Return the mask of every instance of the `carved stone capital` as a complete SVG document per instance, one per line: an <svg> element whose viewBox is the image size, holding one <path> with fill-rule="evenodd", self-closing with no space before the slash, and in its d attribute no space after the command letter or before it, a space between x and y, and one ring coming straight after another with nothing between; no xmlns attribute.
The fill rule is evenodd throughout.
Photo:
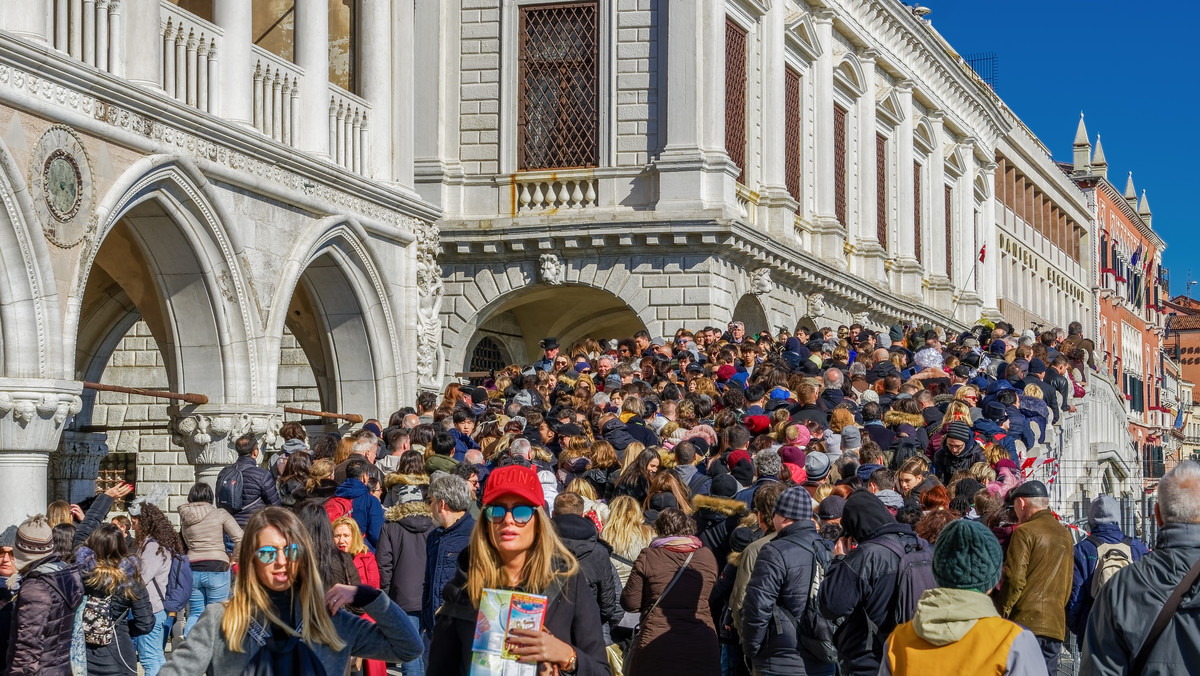
<svg viewBox="0 0 1200 676"><path fill-rule="evenodd" d="M64 499L74 503L95 493L95 482L98 476L100 462L109 451L107 444L107 435L102 433L85 433L67 430L62 433L59 449L49 455L48 477L53 487L52 495L53 499Z"/></svg>
<svg viewBox="0 0 1200 676"><path fill-rule="evenodd" d="M51 450L57 447L59 434L67 420L82 409L82 400L80 394L83 385L79 382L32 379L0 378L0 450Z"/></svg>
<svg viewBox="0 0 1200 676"><path fill-rule="evenodd" d="M170 407L172 441L185 449L189 462L200 468L229 465L236 460L235 441L244 434L254 434L258 439L260 450L264 454L281 446L282 442L278 435L283 419L282 409L276 408L261 408L221 405Z"/></svg>

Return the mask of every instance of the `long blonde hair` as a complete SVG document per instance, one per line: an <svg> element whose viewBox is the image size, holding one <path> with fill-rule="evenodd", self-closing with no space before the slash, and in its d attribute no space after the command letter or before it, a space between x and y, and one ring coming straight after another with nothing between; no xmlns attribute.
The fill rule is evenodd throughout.
<svg viewBox="0 0 1200 676"><path fill-rule="evenodd" d="M469 559L466 590L473 605L478 609L483 590L487 588L507 588L518 584L528 593L543 594L556 579L569 577L579 571L576 559L560 540L552 523L544 508L539 506L536 510L534 519L526 526L536 528L534 543L526 555L522 580L511 580L502 565L500 557L490 536L490 524L487 518L478 518L471 534L469 548Z"/></svg>
<svg viewBox="0 0 1200 676"><path fill-rule="evenodd" d="M277 507L267 507L253 514L244 529L239 561L240 573L237 577L233 593L226 603L222 624L222 632L230 651L244 653L247 634L252 619L272 625L288 635L299 636L307 644L323 644L335 652L342 650L346 644L340 637L325 606L325 591L313 552L313 545L299 518L288 510ZM302 628L299 634L277 615L265 589L259 581L256 573L255 562L259 533L270 527L277 529L287 542L299 544L302 549L297 561L287 562L292 569L293 587L299 606Z"/></svg>
<svg viewBox="0 0 1200 676"><path fill-rule="evenodd" d="M602 535L605 542L612 546L614 552L632 561L652 540L652 531L644 522L643 510L635 499L627 495L614 497L609 503L609 517L604 523Z"/></svg>
<svg viewBox="0 0 1200 676"><path fill-rule="evenodd" d="M628 444L624 450L622 460L622 474L638 458L646 447L642 442L635 441Z"/></svg>
<svg viewBox="0 0 1200 676"><path fill-rule="evenodd" d="M340 526L345 526L350 530L351 542L347 553L354 555L369 551L365 543L361 532L356 522L350 516L342 516L333 522L331 531L335 531Z"/></svg>

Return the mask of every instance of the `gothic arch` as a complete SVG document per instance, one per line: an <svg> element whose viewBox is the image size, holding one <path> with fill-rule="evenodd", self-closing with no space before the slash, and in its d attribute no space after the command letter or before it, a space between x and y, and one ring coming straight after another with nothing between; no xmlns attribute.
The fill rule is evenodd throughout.
<svg viewBox="0 0 1200 676"><path fill-rule="evenodd" d="M319 329L303 337L292 328L314 367L323 404L328 410L383 417L400 407L402 363L396 324L387 286L378 262L372 254L365 229L354 219L332 215L307 227L289 254L273 296L266 331L267 350L277 358L263 358L264 379L273 387L277 379L279 342L289 313L306 312L295 305L302 297Z"/></svg>
<svg viewBox="0 0 1200 676"><path fill-rule="evenodd" d="M743 322L747 337L763 331L769 331L771 327L767 312L759 298L752 294L744 294L734 308L732 319Z"/></svg>
<svg viewBox="0 0 1200 676"><path fill-rule="evenodd" d="M0 141L0 197L4 207L0 212L0 376L15 377L70 378L70 369L55 339L62 331L58 295L47 243L43 236L21 169L7 146ZM36 347L37 360L29 358Z"/></svg>
<svg viewBox="0 0 1200 676"><path fill-rule="evenodd" d="M135 246L143 256L151 278L147 284L156 290L156 306L140 310L161 312L157 336L172 388L206 394L212 403L262 401L264 393L254 368L256 330L249 305L251 297L238 260L242 247L224 224L234 221L226 217L206 178L189 159L158 154L135 162L116 182L97 207L96 231L88 237L72 284L63 335L66 352L75 356L87 283L105 241L118 229L127 246Z"/></svg>

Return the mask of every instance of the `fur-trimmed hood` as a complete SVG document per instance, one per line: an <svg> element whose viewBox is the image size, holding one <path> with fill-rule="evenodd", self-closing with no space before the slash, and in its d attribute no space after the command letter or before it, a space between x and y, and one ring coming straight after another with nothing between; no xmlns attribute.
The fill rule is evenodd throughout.
<svg viewBox="0 0 1200 676"><path fill-rule="evenodd" d="M884 415L882 421L884 425L890 428L894 428L901 424L908 424L916 428L926 427L926 423L922 415L916 414L909 414L893 410L889 410Z"/></svg>
<svg viewBox="0 0 1200 676"><path fill-rule="evenodd" d="M748 510L744 502L733 498L727 498L705 495L695 495L692 500L692 505L695 510L708 510L726 516L743 516Z"/></svg>
<svg viewBox="0 0 1200 676"><path fill-rule="evenodd" d="M431 507L426 501L415 501L396 505L386 509L384 515L387 522L399 522L406 518L416 516L423 516L431 518Z"/></svg>
<svg viewBox="0 0 1200 676"><path fill-rule="evenodd" d="M427 486L429 483L429 477L425 474L409 474L394 473L384 476L384 490L386 491L397 485L406 485Z"/></svg>

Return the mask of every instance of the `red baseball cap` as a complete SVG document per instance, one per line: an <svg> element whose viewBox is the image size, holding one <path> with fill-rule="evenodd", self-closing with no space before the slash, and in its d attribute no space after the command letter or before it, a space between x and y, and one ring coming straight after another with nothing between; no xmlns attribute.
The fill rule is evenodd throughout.
<svg viewBox="0 0 1200 676"><path fill-rule="evenodd" d="M495 503L502 498L509 497L518 498L526 504L538 507L543 506L545 501L543 489L535 469L518 465L511 465L493 470L487 478L482 502L486 505Z"/></svg>

